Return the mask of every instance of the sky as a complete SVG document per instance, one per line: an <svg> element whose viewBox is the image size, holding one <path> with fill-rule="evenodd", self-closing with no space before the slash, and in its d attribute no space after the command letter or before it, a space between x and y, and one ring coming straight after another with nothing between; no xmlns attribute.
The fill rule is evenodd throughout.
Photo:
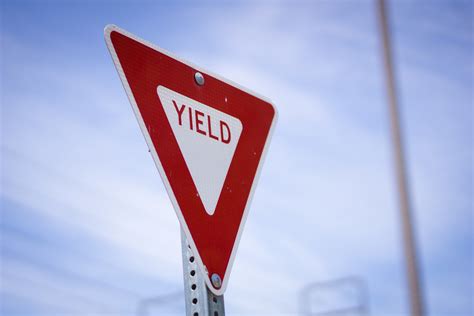
<svg viewBox="0 0 474 316"><path fill-rule="evenodd" d="M316 284L347 278L359 280L367 289L366 304L371 315L407 315L409 311L383 72L375 1L248 1L238 2L16 1L2 0L1 4L1 196L1 242L0 315L137 315L146 300L167 296L166 303L149 306L149 315L181 315L184 311L183 285L179 223L148 150L104 41L103 28L111 22L189 61L270 98L279 110L279 117L236 256L225 297L226 309L228 315L296 315L310 307L314 311L358 303L342 286L327 289ZM429 315L449 316L474 314L473 209L473 2L467 1L388 1L409 182L425 303Z"/></svg>

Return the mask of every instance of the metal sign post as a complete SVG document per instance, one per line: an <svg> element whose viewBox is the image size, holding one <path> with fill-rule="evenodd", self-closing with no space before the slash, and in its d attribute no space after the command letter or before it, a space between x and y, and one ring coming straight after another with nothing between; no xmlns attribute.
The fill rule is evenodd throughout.
<svg viewBox="0 0 474 316"><path fill-rule="evenodd" d="M221 316L225 315L224 302L224 297L214 295L208 288L197 264L196 259L187 240L185 233L181 230L182 257L183 263L183 271L186 316Z"/></svg>

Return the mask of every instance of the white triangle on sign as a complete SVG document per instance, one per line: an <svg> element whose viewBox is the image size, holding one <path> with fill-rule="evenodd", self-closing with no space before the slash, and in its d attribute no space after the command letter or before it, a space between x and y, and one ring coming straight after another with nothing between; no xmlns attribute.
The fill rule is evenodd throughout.
<svg viewBox="0 0 474 316"><path fill-rule="evenodd" d="M238 119L162 86L158 86L157 92L173 132L206 211L209 215L213 215L223 187L226 176L242 131L242 123Z"/></svg>

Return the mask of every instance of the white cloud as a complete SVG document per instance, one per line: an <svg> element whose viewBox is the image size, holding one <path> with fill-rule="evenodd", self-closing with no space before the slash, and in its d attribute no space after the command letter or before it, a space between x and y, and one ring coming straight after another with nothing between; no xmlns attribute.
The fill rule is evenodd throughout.
<svg viewBox="0 0 474 316"><path fill-rule="evenodd" d="M238 7L228 11L192 9L187 13L204 21L196 30L205 44L218 43L216 51L184 44L178 53L272 99L279 109L280 117L236 260L226 299L229 313L256 314L296 313L298 291L309 281L337 278L347 274L358 274L367 279L376 314L399 313L403 306L398 225L392 179L389 139L378 58L374 23L365 21L373 15L352 8L359 6L351 2L335 9L327 5L293 7L264 4L260 7ZM2 137L2 197L27 207L30 212L65 228L70 233L96 240L102 254L91 244L92 265L74 264L75 253L65 259L65 266L82 276L100 280L125 271L113 284L153 296L160 286L153 287L153 281L178 290L181 286L181 268L179 228L173 211L145 145L111 62L105 64L58 61L56 65L27 62L22 54L34 49L17 41L10 49L8 72L11 80L26 88L26 94L13 90L4 94ZM51 310L72 306L82 312L94 312L109 308L123 311L133 305L133 301L100 288L80 288L52 272L44 275L38 263L10 260L2 271L3 291L27 300L38 297L32 306L48 306ZM425 160L414 160L418 187L425 189L416 211L437 215L423 218L422 226L441 227L450 236L458 223L432 211L443 195L443 203L458 200L455 192L444 195L445 187L427 170ZM413 146L426 146L424 152L430 153L437 143L429 132L425 138L416 139ZM28 252L34 246L20 243L14 236L4 242L22 252ZM431 249L439 249L437 238L426 241ZM59 303L52 299L57 291L63 293ZM30 287L18 275L39 285ZM371 10L371 3L363 2L364 10ZM442 144L453 142L449 133ZM75 296L81 296L81 302L73 304ZM459 149L458 143L452 143L453 150ZM43 296L37 296L41 283ZM422 78L415 72L414 81ZM9 43L17 40L8 36Z"/></svg>

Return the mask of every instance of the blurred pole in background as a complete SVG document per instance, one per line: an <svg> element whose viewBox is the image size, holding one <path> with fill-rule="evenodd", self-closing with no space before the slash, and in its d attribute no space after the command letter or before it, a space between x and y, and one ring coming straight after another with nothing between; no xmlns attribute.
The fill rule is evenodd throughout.
<svg viewBox="0 0 474 316"><path fill-rule="evenodd" d="M403 149L401 134L397 101L397 96L392 58L392 54L389 28L387 18L387 9L384 0L378 0L378 11L383 47L383 51L386 79L388 103L389 107L391 130L393 145L393 149L396 171L397 183L399 195L399 205L401 216L403 240L410 300L411 316L421 316L424 314L422 290L420 284L415 239L414 227L411 220L410 203L408 191Z"/></svg>

